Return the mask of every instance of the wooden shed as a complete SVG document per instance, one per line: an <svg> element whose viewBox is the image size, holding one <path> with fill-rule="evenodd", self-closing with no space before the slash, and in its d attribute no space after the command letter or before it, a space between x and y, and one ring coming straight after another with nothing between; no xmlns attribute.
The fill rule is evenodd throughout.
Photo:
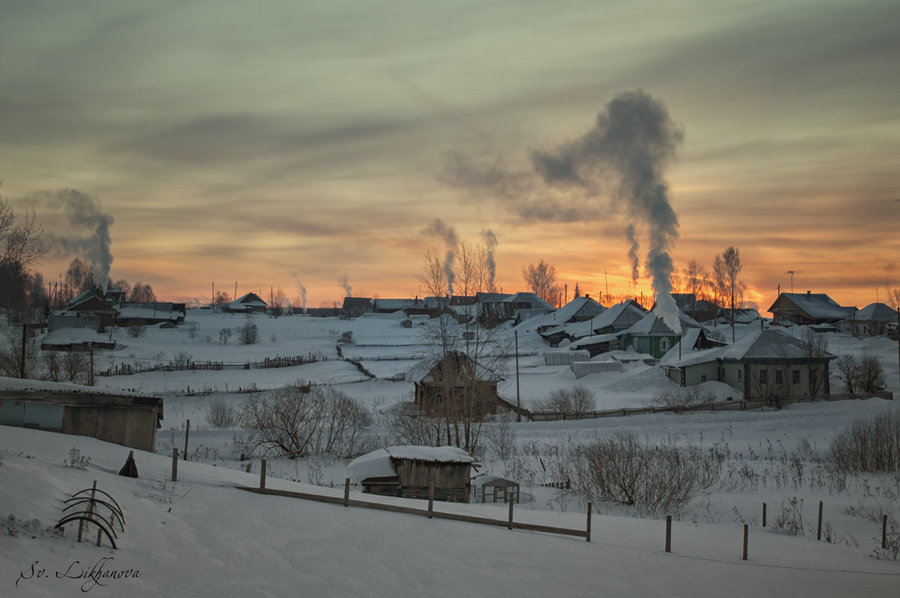
<svg viewBox="0 0 900 598"><path fill-rule="evenodd" d="M434 499L455 502L469 502L471 468L475 460L471 455L456 447L395 446L376 450L358 458L349 464L350 477L362 484L364 492L376 494L409 498L428 499L432 484L434 487Z"/></svg>
<svg viewBox="0 0 900 598"><path fill-rule="evenodd" d="M0 425L10 425L87 436L141 450L154 451L157 430L163 417L163 399L158 397L109 392L98 392L97 388L66 384L7 378L0 378Z"/></svg>

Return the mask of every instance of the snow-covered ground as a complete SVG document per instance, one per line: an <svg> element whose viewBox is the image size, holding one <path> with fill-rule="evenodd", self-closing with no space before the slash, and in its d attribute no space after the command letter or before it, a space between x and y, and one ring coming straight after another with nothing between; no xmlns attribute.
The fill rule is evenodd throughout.
<svg viewBox="0 0 900 598"><path fill-rule="evenodd" d="M664 522L613 504L594 504L591 543L575 538L253 494L234 487L259 484L259 460L239 461L241 430L214 429L205 421L213 400L239 407L249 389L276 388L299 380L333 384L377 413L412 396L412 384L401 375L430 354L419 321L407 329L393 316L340 320L305 317L232 316L190 310L186 325L174 329L150 328L139 338L118 330L119 349L98 359L98 367L185 360L241 364L278 356L316 355L319 361L297 367L148 373L98 378L98 387L164 395L165 417L154 454L135 451L140 479L117 476L129 449L88 438L6 427L0 430L0 596L120 595L401 596L437 595L602 596L794 595L799 596L896 595L900 582L900 562L871 558L882 531L876 512L900 519L900 474L832 477L823 464L832 436L854 420L900 409L897 402L875 399L797 404L780 410L648 415L559 422L512 422L486 425L480 472L514 478L522 483L523 502L516 507L516 519L583 530L586 506L570 492L540 485L555 481L552 461L574 443L625 430L654 441L714 450L728 459L722 485L702 492L675 517L672 554L664 552ZM518 328L520 399L526 406L553 390L580 384L594 392L598 409L644 406L677 387L652 366L626 363L624 370L576 378L567 366L544 366L544 344L527 322ZM75 542L72 529L63 538L52 533L65 499L95 481L121 504L127 521L117 550ZM269 459L269 487L339 495L348 470L344 461ZM872 353L880 356L889 390L898 395L897 344L884 338L860 339L830 333L828 350L838 355ZM436 508L505 519L506 506L489 504L440 505ZM189 461L179 463L178 482L170 482L171 448L183 446L187 419L191 422ZM71 577L101 562L104 570L140 572L120 579ZM515 401L515 362L510 356L500 394ZM249 321L257 325L259 343L240 345L235 330ZM827 541L814 540L818 501L822 501ZM502 459L493 441L505 433L517 448ZM85 470L66 466L74 447L91 461ZM773 527L777 517L803 525L799 536ZM742 524L749 524L749 561L741 561ZM512 328L503 327L497 341L512 356ZM761 527L761 504L767 503L769 527ZM842 390L838 379L832 378L833 393Z"/></svg>

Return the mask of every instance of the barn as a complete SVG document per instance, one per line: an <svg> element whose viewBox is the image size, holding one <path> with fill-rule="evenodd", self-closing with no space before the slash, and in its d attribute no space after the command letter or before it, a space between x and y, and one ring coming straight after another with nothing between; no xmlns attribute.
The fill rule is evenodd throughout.
<svg viewBox="0 0 900 598"><path fill-rule="evenodd" d="M70 434L88 436L140 450L154 451L157 430L163 417L163 399L158 397L98 391L95 387L0 377L0 424L33 428Z"/></svg>
<svg viewBox="0 0 900 598"><path fill-rule="evenodd" d="M449 446L434 447L405 445L379 449L355 459L348 466L350 477L361 484L366 493L422 499L429 499L430 487L434 486L434 500L457 502L469 502L471 470L476 459L461 449Z"/></svg>

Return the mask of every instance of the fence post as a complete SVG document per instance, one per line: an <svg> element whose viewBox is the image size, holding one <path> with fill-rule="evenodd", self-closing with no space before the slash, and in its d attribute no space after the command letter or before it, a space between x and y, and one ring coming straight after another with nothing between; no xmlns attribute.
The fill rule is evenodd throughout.
<svg viewBox="0 0 900 598"><path fill-rule="evenodd" d="M508 519L508 529L511 530L513 529L513 517L514 501L510 500L508 504L509 504Z"/></svg>
<svg viewBox="0 0 900 598"><path fill-rule="evenodd" d="M817 536L817 540L821 540L822 530L823 508L823 502L819 501L818 513Z"/></svg>
<svg viewBox="0 0 900 598"><path fill-rule="evenodd" d="M434 489L434 484L432 483L429 487L429 491L428 514L428 518L431 519L433 511Z"/></svg>
<svg viewBox="0 0 900 598"><path fill-rule="evenodd" d="M742 560L748 560L748 524L743 524L743 545Z"/></svg>
<svg viewBox="0 0 900 598"><path fill-rule="evenodd" d="M671 515L666 515L666 529L665 548L665 552L670 553L671 551L671 524L672 520Z"/></svg>
<svg viewBox="0 0 900 598"><path fill-rule="evenodd" d="M190 419L187 419L185 437L184 451L183 458L184 460L188 460L188 448L190 429Z"/></svg>
<svg viewBox="0 0 900 598"><path fill-rule="evenodd" d="M172 481L177 481L177 475L178 453L178 448L173 448L172 467L172 473L171 477Z"/></svg>
<svg viewBox="0 0 900 598"><path fill-rule="evenodd" d="M267 464L267 459L261 459L260 476L260 489L263 490L266 488Z"/></svg>
<svg viewBox="0 0 900 598"><path fill-rule="evenodd" d="M767 507L766 503L763 503L762 508L762 527L766 527L767 525Z"/></svg>
<svg viewBox="0 0 900 598"><path fill-rule="evenodd" d="M886 538L887 522L888 516L884 513L882 521L882 527L881 548L886 550Z"/></svg>
<svg viewBox="0 0 900 598"><path fill-rule="evenodd" d="M586 541L589 542L591 541L591 524L592 508L592 504L590 501L587 506L587 510L586 533Z"/></svg>
<svg viewBox="0 0 900 598"><path fill-rule="evenodd" d="M345 507L349 507L349 502L350 482L350 478L346 476L345 480L344 493L344 503L343 503Z"/></svg>

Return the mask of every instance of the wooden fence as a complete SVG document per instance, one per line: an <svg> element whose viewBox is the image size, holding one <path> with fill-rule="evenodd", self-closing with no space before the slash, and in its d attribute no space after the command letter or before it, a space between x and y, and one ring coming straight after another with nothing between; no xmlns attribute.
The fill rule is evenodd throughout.
<svg viewBox="0 0 900 598"><path fill-rule="evenodd" d="M486 525L505 527L510 530L517 529L529 531L575 536L590 542L592 505L588 502L585 529L581 530L515 521L513 517L514 501L509 501L508 518L504 520L442 511L435 511L433 507L433 487L426 509L407 506L358 500L349 498L349 478L346 480L343 497L331 496L266 488L266 460L261 463L260 487L239 486L236 488L254 493L287 497L341 505L348 507L358 507L443 519Z"/></svg>
<svg viewBox="0 0 900 598"><path fill-rule="evenodd" d="M701 411L724 411L757 409L768 405L767 401L763 399L744 401L746 400L709 402L678 406L657 406L633 408L625 408L565 414L553 412L530 412L527 416L533 421L547 421L587 419L661 413L667 412L678 413ZM784 398L779 401L781 406L793 403L877 398L892 400L892 393L887 391L870 393L866 395L833 394L827 397L796 397Z"/></svg>
<svg viewBox="0 0 900 598"><path fill-rule="evenodd" d="M310 353L306 355L292 356L280 356L266 358L262 361L239 363L182 361L163 364L145 365L126 363L117 365L109 369L98 372L95 375L104 376L131 375L141 373L162 371L166 372L208 370L263 369L287 367L291 367L328 360L327 355Z"/></svg>

